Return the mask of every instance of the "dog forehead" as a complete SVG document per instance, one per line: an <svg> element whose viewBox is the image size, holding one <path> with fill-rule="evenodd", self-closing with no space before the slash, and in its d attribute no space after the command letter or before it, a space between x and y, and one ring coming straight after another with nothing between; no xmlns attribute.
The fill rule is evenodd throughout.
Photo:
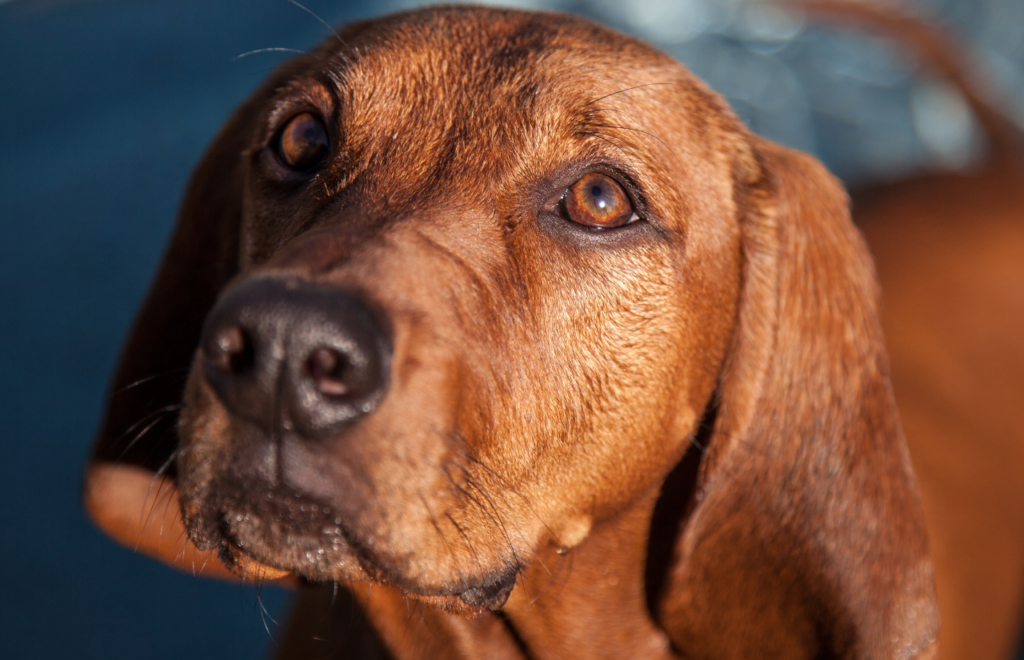
<svg viewBox="0 0 1024 660"><path fill-rule="evenodd" d="M473 180L494 182L496 171L513 169L548 143L564 146L593 132L591 127L620 99L596 102L633 87L662 83L682 70L673 60L642 43L576 17L472 7L442 7L407 13L352 28L325 45L336 63L341 129L352 152L376 165L399 163L403 179L441 181L455 177L464 185ZM653 98L649 93L627 99L634 114Z"/></svg>
<svg viewBox="0 0 1024 660"><path fill-rule="evenodd" d="M643 43L583 19L566 15L473 7L438 7L395 15L349 27L326 41L312 56L295 61L288 75L271 84L273 108L286 108L276 116L289 116L291 107L317 106L333 126L334 156L318 175L316 190L339 202L323 208L324 218L359 216L360 222L346 222L345 227L384 227L402 219L419 218L466 230L471 223L494 240L541 208L550 208L564 189L593 168L619 173L653 204L647 211L680 226L684 218L722 216L719 200L730 200L728 166L716 145L720 140L712 126L727 116L713 96L675 60ZM250 223L256 245L281 245L282 225L267 214L268 221ZM718 195L694 195L692 191L717 190Z"/></svg>
<svg viewBox="0 0 1024 660"><path fill-rule="evenodd" d="M494 86L510 79L536 76L542 71L558 74L593 72L604 66L620 65L638 67L658 61L672 62L671 58L647 44L580 17L556 13L519 11L467 6L427 8L398 14L352 26L325 43L328 52L340 55L344 64L392 79L405 76L416 77L416 72L429 72L433 82L459 82L471 89Z"/></svg>

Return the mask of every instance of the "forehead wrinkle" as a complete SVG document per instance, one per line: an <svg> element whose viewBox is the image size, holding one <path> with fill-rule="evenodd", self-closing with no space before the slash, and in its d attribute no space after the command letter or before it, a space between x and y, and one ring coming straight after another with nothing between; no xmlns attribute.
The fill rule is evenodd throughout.
<svg viewBox="0 0 1024 660"><path fill-rule="evenodd" d="M358 168L371 169L376 186L394 196L396 189L404 187L422 198L425 190L437 195L456 181L460 189L475 188L482 193L516 154L522 151L536 121L535 107L548 86L546 67L541 64L548 54L543 48L524 49L510 56L508 43L498 39L486 44L487 35L437 35L430 31L410 29L409 34L389 35L385 47L365 49L344 65L342 97L342 132Z"/></svg>
<svg viewBox="0 0 1024 660"><path fill-rule="evenodd" d="M666 119L658 116L658 111L665 106L679 106L671 101L689 86L681 67L663 55L641 65L635 65L630 58L633 50L629 41L624 39L626 43L619 52L598 47L582 59L579 49L560 51L550 59L557 61L559 73L553 75L552 91L548 96L555 101L561 121L572 127L571 136L578 141L594 143L591 148L611 153L615 160L625 160L631 165L639 165L653 156L663 160L674 150L672 129L678 128L679 118L673 116Z"/></svg>
<svg viewBox="0 0 1024 660"><path fill-rule="evenodd" d="M602 161L623 162L639 174L650 164L671 157L669 144L658 135L658 127L623 117L635 106L611 103L595 104L594 100L620 89L629 73L608 62L596 61L578 62L578 52L553 48L547 54L545 62L548 67L547 84L537 92L532 120L521 137L521 149L505 156L515 160L505 171L505 182L513 186L543 179L566 162Z"/></svg>

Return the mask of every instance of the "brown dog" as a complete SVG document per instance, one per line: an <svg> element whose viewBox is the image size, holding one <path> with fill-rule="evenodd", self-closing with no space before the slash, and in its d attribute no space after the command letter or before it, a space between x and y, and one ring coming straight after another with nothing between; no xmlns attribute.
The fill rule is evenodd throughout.
<svg viewBox="0 0 1024 660"><path fill-rule="evenodd" d="M109 414L86 485L89 510L112 535L171 561L181 561L171 513L163 532L139 511L175 488L189 537L242 575L292 575L349 585L393 657L478 657L909 658L935 655L938 619L924 522L889 383L870 260L848 217L843 189L814 160L751 136L718 97L661 52L578 18L477 8L433 8L352 26L310 55L285 66L235 114L195 173L175 237L121 361ZM178 443L150 428L182 402ZM189 369L185 394L154 377Z"/></svg>

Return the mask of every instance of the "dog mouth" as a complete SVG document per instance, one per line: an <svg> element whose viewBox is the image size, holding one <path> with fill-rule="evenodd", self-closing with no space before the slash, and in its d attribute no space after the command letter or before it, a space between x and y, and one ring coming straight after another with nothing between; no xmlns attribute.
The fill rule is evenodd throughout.
<svg viewBox="0 0 1024 660"><path fill-rule="evenodd" d="M340 515L329 506L283 487L254 489L251 484L245 489L226 489L232 495L198 507L186 507L186 522L196 546L218 550L222 560L231 569L246 571L254 560L260 565L299 575L313 582L360 580L378 573L363 552L358 552L349 538Z"/></svg>
<svg viewBox="0 0 1024 660"><path fill-rule="evenodd" d="M215 490L228 494L197 504L184 505L186 527L194 543L202 550L216 550L222 562L230 569L245 578L274 578L292 574L314 583L333 582L349 583L369 580L398 587L406 594L432 603L448 611L467 613L499 609L504 605L516 583L520 566L507 566L477 579L460 575L460 582L447 588L424 588L405 579L386 549L376 550L372 541L364 542L357 538L338 509L285 486L260 486L222 483Z"/></svg>

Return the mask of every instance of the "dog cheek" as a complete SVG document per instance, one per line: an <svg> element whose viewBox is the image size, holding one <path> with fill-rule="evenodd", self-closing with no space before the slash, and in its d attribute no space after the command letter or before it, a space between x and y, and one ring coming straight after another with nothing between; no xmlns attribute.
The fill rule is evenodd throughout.
<svg viewBox="0 0 1024 660"><path fill-rule="evenodd" d="M672 425L681 391L686 391L684 375L677 370L682 342L679 280L667 256L653 250L634 259L609 258L584 272L558 273L531 291L531 299L545 300L521 357L523 372L512 377L514 384L502 415L505 438L520 439L524 425L530 435L516 445L521 463L532 467L524 476L549 526L558 530L559 541L570 547L588 534L594 517L606 515L612 502L628 501L651 480L649 464L665 462L664 454L675 454L685 435ZM543 484L565 483L565 488L542 488ZM696 415L688 405L685 417L692 422Z"/></svg>

